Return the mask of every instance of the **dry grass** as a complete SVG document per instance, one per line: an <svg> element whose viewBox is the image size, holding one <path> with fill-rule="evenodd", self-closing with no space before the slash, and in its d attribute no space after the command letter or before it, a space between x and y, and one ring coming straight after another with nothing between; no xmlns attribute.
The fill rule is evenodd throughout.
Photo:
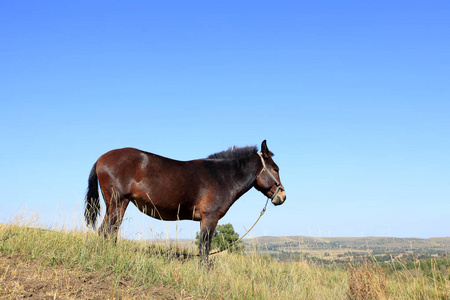
<svg viewBox="0 0 450 300"><path fill-rule="evenodd" d="M355 267L349 264L348 275L348 281L349 289L348 294L350 299L360 300L367 299L386 299L388 294L386 287L386 276L383 271L379 266L373 264L367 263L359 267Z"/></svg>
<svg viewBox="0 0 450 300"><path fill-rule="evenodd" d="M175 294L173 290L161 286L155 285L150 289L145 289L134 286L130 279L124 278L119 281L115 280L115 277L107 273L87 271L67 268L62 265L47 266L38 260L29 260L25 257L14 255L16 256L0 257L0 295L1 299L37 298L58 299L171 299L176 299Z"/></svg>
<svg viewBox="0 0 450 300"><path fill-rule="evenodd" d="M61 232L31 228L18 224L0 226L0 256L2 260L0 267L0 297L13 298L38 290L40 284L48 282L58 282L48 288L50 294L58 293L69 298L96 298L95 289L88 289L101 281L106 282L99 297L120 298L188 299L196 298L207 299L391 299L450 299L450 278L440 276L434 280L422 274L412 275L401 269L388 276L377 267L369 265L347 269L341 266L322 266L302 261L281 262L250 252L245 255L225 253L212 257L213 267L209 270L199 267L198 258L181 259L174 255L175 250L166 246L155 245L151 246L143 242L120 240L116 243L99 238L96 234L82 231ZM24 281L16 280L27 265L31 266L25 278L35 278L37 282L27 285ZM12 270L16 270L18 276L12 276ZM86 294L78 294L81 290L85 290Z"/></svg>

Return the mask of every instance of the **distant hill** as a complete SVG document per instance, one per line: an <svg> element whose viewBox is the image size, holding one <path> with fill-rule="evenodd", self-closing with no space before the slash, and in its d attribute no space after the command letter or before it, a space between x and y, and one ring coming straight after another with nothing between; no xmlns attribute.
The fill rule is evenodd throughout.
<svg viewBox="0 0 450 300"><path fill-rule="evenodd" d="M252 244L279 244L297 242L295 243L306 244L313 243L318 244L323 243L327 244L334 243L339 243L349 245L371 245L376 246L383 245L387 247L390 246L394 246L405 245L410 246L411 243L419 245L426 245L436 247L449 247L448 250L450 250L450 237L442 237L425 239L417 238L406 238L384 237L319 237L297 236L288 236L284 237L280 236L264 236L262 237L250 238L244 239L245 244L251 245Z"/></svg>
<svg viewBox="0 0 450 300"><path fill-rule="evenodd" d="M373 237L318 237L296 236L279 237L273 236L266 236L249 239L244 239L244 244L247 250L253 249L259 252L274 253L314 253L318 256L323 256L325 252L338 254L348 253L349 251L370 253L374 254L411 253L417 254L424 253L430 254L450 251L450 237L432 238L427 239L413 238Z"/></svg>

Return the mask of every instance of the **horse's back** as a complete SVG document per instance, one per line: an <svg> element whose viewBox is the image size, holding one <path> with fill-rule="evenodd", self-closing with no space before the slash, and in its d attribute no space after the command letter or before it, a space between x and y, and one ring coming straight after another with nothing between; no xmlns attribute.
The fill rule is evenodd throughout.
<svg viewBox="0 0 450 300"><path fill-rule="evenodd" d="M128 168L135 164L139 163L145 160L145 156L144 152L138 149L132 148L123 148L119 149L112 150L100 156L97 162L97 170L110 169L110 170L114 168L116 169L124 167Z"/></svg>
<svg viewBox="0 0 450 300"><path fill-rule="evenodd" d="M186 166L189 170L189 164L163 157L158 155L133 148L123 148L109 151L101 156L97 162L97 174L99 178L100 184L107 188L113 188L116 190L120 190L125 193L129 191L130 187L133 183L145 184L155 186L159 185L164 188L166 184L180 180L185 176L180 176L180 171L186 171Z"/></svg>

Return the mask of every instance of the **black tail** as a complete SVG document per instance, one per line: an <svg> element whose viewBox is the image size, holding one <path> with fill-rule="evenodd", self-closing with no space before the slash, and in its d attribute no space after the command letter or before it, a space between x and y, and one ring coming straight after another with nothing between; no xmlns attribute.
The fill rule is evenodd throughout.
<svg viewBox="0 0 450 300"><path fill-rule="evenodd" d="M88 227L91 226L95 229L96 222L97 218L100 213L100 205L98 187L98 180L96 171L96 167L97 161L93 166L89 176L88 183L88 189L86 195L85 206L86 204L84 216Z"/></svg>

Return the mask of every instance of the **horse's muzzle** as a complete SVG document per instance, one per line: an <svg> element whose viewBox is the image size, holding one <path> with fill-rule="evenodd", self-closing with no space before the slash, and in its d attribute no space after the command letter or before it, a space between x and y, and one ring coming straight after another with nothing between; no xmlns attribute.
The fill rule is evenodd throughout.
<svg viewBox="0 0 450 300"><path fill-rule="evenodd" d="M278 205L280 205L284 203L286 199L286 194L284 190L278 192L274 198L272 199L272 203L277 206Z"/></svg>

